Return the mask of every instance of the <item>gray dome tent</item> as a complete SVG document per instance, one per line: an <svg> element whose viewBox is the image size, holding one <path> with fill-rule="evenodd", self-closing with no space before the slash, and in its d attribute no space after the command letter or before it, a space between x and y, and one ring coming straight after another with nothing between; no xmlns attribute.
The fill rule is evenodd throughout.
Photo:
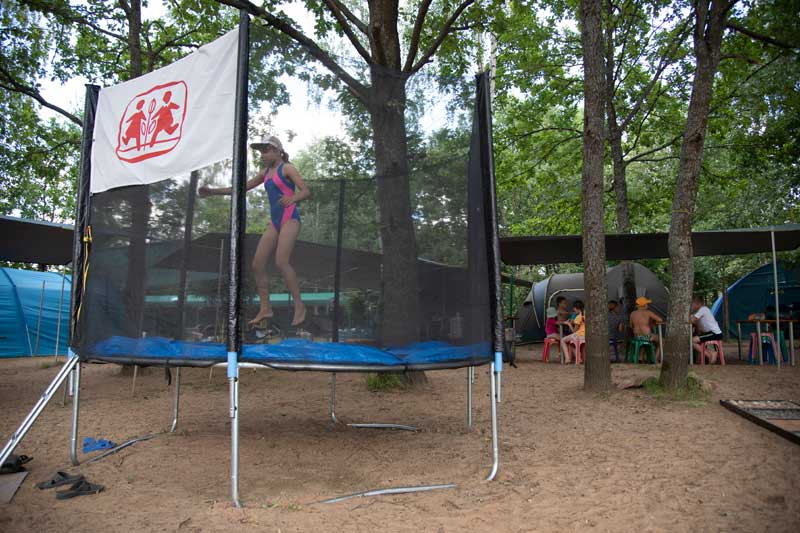
<svg viewBox="0 0 800 533"><path fill-rule="evenodd" d="M570 273L568 274L555 274L535 284L517 313L518 319L516 329L522 342L533 342L542 340L545 336L544 325L546 307L555 305L555 301L558 296L566 296L569 301L580 299L585 301L584 292L584 273ZM666 318L669 302L669 292L652 271L637 263L633 263L637 297L644 296L652 300L650 307L657 313ZM624 296L623 280L624 266L618 265L608 269L606 277L608 289L608 299L622 301Z"/></svg>

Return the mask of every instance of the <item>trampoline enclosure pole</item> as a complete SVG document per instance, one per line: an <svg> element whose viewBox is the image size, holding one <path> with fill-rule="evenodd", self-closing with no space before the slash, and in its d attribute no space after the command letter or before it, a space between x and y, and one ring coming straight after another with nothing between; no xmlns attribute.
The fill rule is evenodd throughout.
<svg viewBox="0 0 800 533"><path fill-rule="evenodd" d="M778 282L777 262L774 230L770 232L771 239L773 271L774 293L774 297L776 316L775 338L778 346L781 346L780 335L780 309L779 305ZM778 368L782 367L781 366L783 354L779 354L775 353Z"/></svg>
<svg viewBox="0 0 800 533"><path fill-rule="evenodd" d="M246 179L247 104L249 69L249 16L245 10L240 10L238 46L236 93L234 125L230 225L229 294L229 303L227 327L227 375L229 383L231 428L231 496L233 504L237 507L241 507L238 496L238 474L239 414L238 393L239 383L238 354L241 348L241 330L240 326L242 271L242 262L246 217L245 183Z"/></svg>
<svg viewBox="0 0 800 533"><path fill-rule="evenodd" d="M74 368L73 373L74 377L73 382L73 403L72 426L70 453L71 463L75 466L79 465L77 454L78 431L79 411L80 380L81 368L81 364L79 360Z"/></svg>

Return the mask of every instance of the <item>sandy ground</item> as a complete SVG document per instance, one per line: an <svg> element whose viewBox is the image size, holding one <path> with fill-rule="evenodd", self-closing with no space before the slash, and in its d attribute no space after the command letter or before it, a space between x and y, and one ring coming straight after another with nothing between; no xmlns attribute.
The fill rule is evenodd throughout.
<svg viewBox="0 0 800 533"><path fill-rule="evenodd" d="M500 442L501 470L496 482L483 482L491 464L488 380L485 367L476 371L475 430L465 428L465 370L429 372L429 387L412 392L370 393L362 375L338 375L337 415L343 422L392 422L418 425L418 432L355 429L328 423L329 374L246 370L241 374L241 510L230 505L228 389L222 370L184 369L179 430L169 435L173 394L159 369L139 378L135 397L131 397L131 381L113 365L87 365L81 381L80 435L122 441L154 432L157 436L95 463L71 468L68 455L71 408L50 404L16 452L32 456L29 476L10 505L0 506L0 531L461 531L800 531L800 447L720 407L719 398L800 400L800 370L738 365L693 368L716 386L707 402L694 403L667 402L650 397L641 389L615 390L604 398L581 391L583 367L538 363L540 347L519 351L519 368L504 371ZM0 437L5 442L58 370L41 359L0 360ZM63 501L33 485L57 470L79 472L107 488L100 494ZM360 498L333 504L318 503L324 499L377 488L455 482L458 488L429 493ZM614 382L657 373L651 366L612 365Z"/></svg>

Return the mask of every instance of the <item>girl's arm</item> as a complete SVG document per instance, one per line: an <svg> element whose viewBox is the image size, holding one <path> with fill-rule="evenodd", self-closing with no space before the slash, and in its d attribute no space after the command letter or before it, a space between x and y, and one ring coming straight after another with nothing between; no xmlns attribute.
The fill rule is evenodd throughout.
<svg viewBox="0 0 800 533"><path fill-rule="evenodd" d="M294 194L290 196L282 196L279 203L285 207L301 201L309 197L311 193L296 168L293 165L286 163L283 168L283 173L284 177L290 180L294 183L296 190Z"/></svg>
<svg viewBox="0 0 800 533"><path fill-rule="evenodd" d="M198 188L198 193L200 197L204 197L212 195L230 195L232 189L231 187L217 188L212 188L205 185ZM263 182L263 173L255 175L248 180L246 184L246 192L256 187Z"/></svg>

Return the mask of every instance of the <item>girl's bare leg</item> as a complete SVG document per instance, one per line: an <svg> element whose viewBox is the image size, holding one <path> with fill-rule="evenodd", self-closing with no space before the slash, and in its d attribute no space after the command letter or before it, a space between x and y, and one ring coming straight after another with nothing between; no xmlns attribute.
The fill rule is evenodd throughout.
<svg viewBox="0 0 800 533"><path fill-rule="evenodd" d="M306 310L302 301L296 273L290 263L291 254L300 230L300 225L299 221L293 219L288 221L283 225L279 234L275 258L276 266L282 273L286 283L292 295L294 303L294 314L291 326L297 326L305 320Z"/></svg>
<svg viewBox="0 0 800 533"><path fill-rule="evenodd" d="M260 309L255 318L248 323L254 325L266 318L271 318L273 314L270 303L269 280L267 272L267 266L271 256L276 247L278 239L278 234L274 226L270 223L260 240L252 263L252 267L260 300Z"/></svg>

